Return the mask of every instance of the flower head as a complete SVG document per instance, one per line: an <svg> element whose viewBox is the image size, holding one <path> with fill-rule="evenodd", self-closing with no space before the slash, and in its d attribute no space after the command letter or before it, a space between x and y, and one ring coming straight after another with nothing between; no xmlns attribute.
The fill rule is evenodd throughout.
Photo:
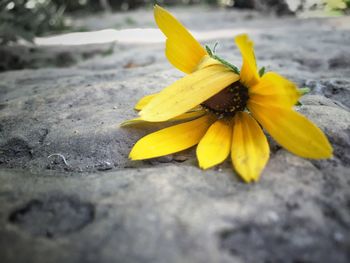
<svg viewBox="0 0 350 263"><path fill-rule="evenodd" d="M257 68L252 41L244 34L235 37L235 41L242 55L243 63L240 70L216 55L209 49L203 48L193 37L180 22L167 11L156 5L154 11L156 22L166 37L166 56L172 65L188 75L183 77L156 94L149 95L141 99L135 107L139 112L140 117L123 123L125 125L137 122L180 122L180 123L158 131L141 138L135 145L130 153L130 159L135 160L153 158L177 152L198 145L196 150L199 166L204 169L212 167L222 162L231 154L232 163L234 168L245 182L257 181L268 160L270 152L267 140L261 126L283 147L294 154L302 157L314 159L330 158L332 154L332 148L323 132L305 117L294 110L293 106L297 103L301 93L295 84L274 72L268 72L260 76Z"/></svg>

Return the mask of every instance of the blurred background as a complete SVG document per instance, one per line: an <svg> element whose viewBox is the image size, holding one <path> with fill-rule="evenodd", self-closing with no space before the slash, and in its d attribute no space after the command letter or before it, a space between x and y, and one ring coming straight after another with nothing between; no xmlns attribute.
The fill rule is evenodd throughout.
<svg viewBox="0 0 350 263"><path fill-rule="evenodd" d="M147 0L1 0L0 7L0 41L1 45L5 45L20 40L20 39L32 42L35 36L40 36L72 31L83 31L88 29L81 27L77 27L74 23L73 18L80 17L80 18L96 14L118 12L126 12L133 9L150 8L156 3L156 1ZM277 15L294 15L305 14L312 15L337 16L349 13L350 0L166 0L157 2L164 6L185 5L206 5L210 7L237 8L255 9L263 12L274 13ZM134 21L129 21L130 25Z"/></svg>
<svg viewBox="0 0 350 263"><path fill-rule="evenodd" d="M254 42L258 65L288 78L302 87L310 88L310 93L302 98L298 111L316 123L326 134L334 148L334 158L327 160L306 160L288 153L269 137L271 157L259 184L244 185L233 171L229 160L215 168L203 171L197 168L195 149L137 163L126 158L134 143L145 134L170 124L155 123L122 129L119 124L138 115L132 108L141 97L158 92L184 75L167 61L164 51L164 36L157 27L153 15L153 0L0 0L0 263L92 263L96 262L151 263L207 262L350 263L350 257L350 47L350 0L174 0L156 1L177 17L200 42L216 48L219 56L240 67L242 59L232 37L246 32Z"/></svg>
<svg viewBox="0 0 350 263"><path fill-rule="evenodd" d="M241 18L249 20L249 16L256 14L263 20L273 17L294 16L305 18L343 16L350 13L350 0L165 0L161 1L145 0L0 0L0 72L15 69L51 67L65 67L97 55L105 56L113 53L113 44L122 40L132 40L136 36L138 43L143 36L143 40L162 39L162 35L153 32L139 31L128 31L128 29L146 28L156 28L153 18L152 6L157 3L171 9L178 9L179 17L186 25L190 25L190 29L208 27L214 30L220 29L227 20L226 27L231 29L234 16L235 26ZM206 19L204 14L198 21L197 11L213 13L220 12L220 22L215 22L216 17ZM68 45L81 45L81 48L68 47ZM99 46L90 46L98 42Z"/></svg>

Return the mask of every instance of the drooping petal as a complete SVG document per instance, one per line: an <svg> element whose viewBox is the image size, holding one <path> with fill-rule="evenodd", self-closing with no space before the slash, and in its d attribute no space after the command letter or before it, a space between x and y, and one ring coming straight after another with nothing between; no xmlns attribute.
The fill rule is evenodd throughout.
<svg viewBox="0 0 350 263"><path fill-rule="evenodd" d="M249 101L248 106L254 117L268 132L279 144L289 151L297 155L305 158L318 159L328 158L332 157L332 147L325 135L321 130L305 117L291 109L270 105L260 104Z"/></svg>
<svg viewBox="0 0 350 263"><path fill-rule="evenodd" d="M197 156L198 161L201 168L206 169L216 165L224 161L228 156L230 152L232 136L232 120L221 119L212 124L198 145L196 150Z"/></svg>
<svg viewBox="0 0 350 263"><path fill-rule="evenodd" d="M239 79L239 76L223 65L214 65L197 71L182 78L164 89L146 106L143 109L139 114L144 120L154 122L164 121L182 114L205 101Z"/></svg>
<svg viewBox="0 0 350 263"><path fill-rule="evenodd" d="M250 182L258 180L261 172L265 166L269 158L269 146L266 137L257 122L246 112L239 112L234 116L233 134L231 154L232 162L235 169L245 182Z"/></svg>
<svg viewBox="0 0 350 263"><path fill-rule="evenodd" d="M263 76L257 84L249 88L249 97L252 102L269 105L273 105L281 107L285 107L290 108L296 104L299 99L301 95L297 88L296 84L277 74L273 72L269 72L263 75Z"/></svg>
<svg viewBox="0 0 350 263"><path fill-rule="evenodd" d="M204 115L207 112L203 110L196 110L198 111L193 111L187 112L171 119L167 121L172 122L184 121L194 119ZM139 117L140 118L136 118L125 121L119 125L121 126L119 127L125 127L127 126L141 124L146 122L148 123L150 123L146 121Z"/></svg>
<svg viewBox="0 0 350 263"><path fill-rule="evenodd" d="M243 61L243 62L240 74L241 80L240 80L245 86L250 87L254 85L258 82L259 78L256 61L254 51L254 45L253 43L246 34L242 34L235 37L235 42L239 49L242 55Z"/></svg>
<svg viewBox="0 0 350 263"><path fill-rule="evenodd" d="M154 97L158 94L156 93L154 94L147 95L141 98L136 104L134 108L136 110L142 110Z"/></svg>
<svg viewBox="0 0 350 263"><path fill-rule="evenodd" d="M154 11L155 20L158 26L167 38L166 43L166 49L165 53L169 61L173 66L186 73L190 73L194 71L198 64L201 60L207 53L204 48L200 45L182 24L171 14L166 10L156 5Z"/></svg>
<svg viewBox="0 0 350 263"><path fill-rule="evenodd" d="M135 145L131 151L129 156L132 160L136 160L147 159L161 156L177 152L191 147L197 144L204 135L206 131L210 125L213 121L213 117L210 115L206 115L195 120L170 127L161 130L148 135L140 139Z"/></svg>
<svg viewBox="0 0 350 263"><path fill-rule="evenodd" d="M139 111L143 109L158 93L153 94L147 95L141 98L136 104L134 108L134 109ZM199 105L189 110L188 112L197 111L204 109Z"/></svg>

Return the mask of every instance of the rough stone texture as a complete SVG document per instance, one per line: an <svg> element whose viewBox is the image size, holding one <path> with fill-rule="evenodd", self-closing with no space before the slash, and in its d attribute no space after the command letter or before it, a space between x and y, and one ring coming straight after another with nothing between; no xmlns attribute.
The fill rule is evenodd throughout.
<svg viewBox="0 0 350 263"><path fill-rule="evenodd" d="M14 211L9 217L9 221L35 236L45 236L49 238L59 235L61 235L79 230L84 226L93 220L93 209L92 205L82 203L78 202L72 198L64 198L60 195L50 195L49 199L39 200L33 199L22 207Z"/></svg>
<svg viewBox="0 0 350 263"><path fill-rule="evenodd" d="M271 157L259 183L246 186L233 172L229 161L213 169L202 171L197 168L193 149L173 155L147 161L132 162L127 159L129 150L138 138L157 127L120 129L117 124L136 115L132 110L133 104L143 95L156 92L182 75L170 66L164 57L163 44L124 46L117 43L111 56L97 56L70 67L5 72L0 74L0 262L124 262L160 262L230 262L345 263L350 261L350 112L350 66L349 62L350 18L325 19L265 18L256 13L215 10L174 10L191 29L207 31L217 28L249 32L256 44L256 54L259 64L288 77L302 86L311 87L311 93L300 100L304 104L297 109L316 123L327 134L335 150L333 160L311 161L294 156L281 148L270 137ZM230 35L221 36L218 53L239 65L241 60ZM140 15L136 11L134 21Z"/></svg>

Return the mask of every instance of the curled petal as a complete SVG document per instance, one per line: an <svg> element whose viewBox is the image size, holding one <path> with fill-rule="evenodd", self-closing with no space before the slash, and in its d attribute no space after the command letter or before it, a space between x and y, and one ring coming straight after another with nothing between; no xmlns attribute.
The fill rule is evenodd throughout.
<svg viewBox="0 0 350 263"><path fill-rule="evenodd" d="M173 66L186 73L190 73L194 71L201 60L207 53L203 47L199 43L177 19L171 14L166 10L157 5L154 8L154 14L155 20L158 26L167 38L166 43L166 49L165 53L169 61Z"/></svg>
<svg viewBox="0 0 350 263"><path fill-rule="evenodd" d="M254 85L258 82L259 78L256 61L254 51L254 45L253 43L246 34L242 34L235 37L235 41L242 55L243 61L243 62L240 74L241 78L241 81L245 86L250 87Z"/></svg>

